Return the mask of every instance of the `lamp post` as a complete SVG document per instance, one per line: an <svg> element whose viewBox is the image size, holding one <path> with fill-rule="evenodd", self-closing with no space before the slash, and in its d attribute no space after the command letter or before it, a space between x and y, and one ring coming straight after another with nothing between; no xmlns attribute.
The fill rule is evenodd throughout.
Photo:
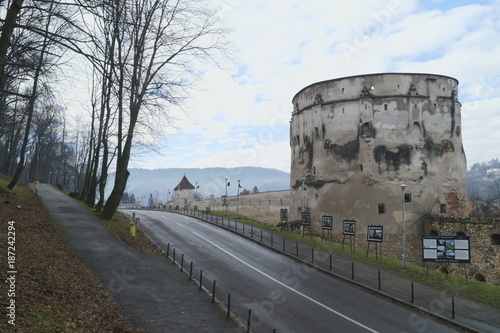
<svg viewBox="0 0 500 333"><path fill-rule="evenodd" d="M157 208L158 204L158 191L156 191L155 204L155 210Z"/></svg>
<svg viewBox="0 0 500 333"><path fill-rule="evenodd" d="M302 178L302 190L301 207L301 214L304 211L305 205L304 188L305 186L305 179L307 178L303 177Z"/></svg>
<svg viewBox="0 0 500 333"><path fill-rule="evenodd" d="M402 192L402 197L401 195L402 205L402 268L405 268L405 231L406 227L405 222L405 191L406 187L405 183L400 185Z"/></svg>
<svg viewBox="0 0 500 333"><path fill-rule="evenodd" d="M228 178L225 178L225 196L224 209L224 213L226 216L227 212L228 199L227 194Z"/></svg>
<svg viewBox="0 0 500 333"><path fill-rule="evenodd" d="M198 183L196 180L195 185L196 183L195 188L195 196L194 200L197 201L197 193Z"/></svg>
<svg viewBox="0 0 500 333"><path fill-rule="evenodd" d="M239 195L240 183L240 179L236 180L238 181L237 194L237 210L236 219L238 219L239 211Z"/></svg>

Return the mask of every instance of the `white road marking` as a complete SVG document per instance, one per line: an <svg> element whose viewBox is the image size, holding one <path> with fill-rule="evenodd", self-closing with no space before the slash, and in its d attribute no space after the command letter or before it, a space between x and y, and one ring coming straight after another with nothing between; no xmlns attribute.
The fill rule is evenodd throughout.
<svg viewBox="0 0 500 333"><path fill-rule="evenodd" d="M176 224L183 228L185 228L183 224L179 223L176 222Z"/></svg>
<svg viewBox="0 0 500 333"><path fill-rule="evenodd" d="M380 333L372 328L366 326L359 322L339 312L316 300L290 287L278 280L248 263L236 256L224 249L220 246L211 241L199 234L193 231L193 233L204 240L245 265L259 273L282 286L299 295L320 306L329 311L347 320L365 329L370 332L376 333Z"/></svg>

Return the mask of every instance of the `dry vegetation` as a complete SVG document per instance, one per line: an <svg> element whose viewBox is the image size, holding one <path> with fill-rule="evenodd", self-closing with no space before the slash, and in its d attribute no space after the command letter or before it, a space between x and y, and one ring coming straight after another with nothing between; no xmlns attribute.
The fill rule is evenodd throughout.
<svg viewBox="0 0 500 333"><path fill-rule="evenodd" d="M26 185L20 184L12 192L5 187L7 179L0 177L0 218L1 232L0 251L2 255L0 268L4 276L8 270L7 263L7 233L8 221L15 221L15 259L16 281L15 286L16 326L8 325L7 308L9 300L7 296L9 285L3 280L1 291L2 307L0 326L0 332L138 332L130 324L117 303L82 262L78 258L76 254L63 239L60 231L33 192Z"/></svg>

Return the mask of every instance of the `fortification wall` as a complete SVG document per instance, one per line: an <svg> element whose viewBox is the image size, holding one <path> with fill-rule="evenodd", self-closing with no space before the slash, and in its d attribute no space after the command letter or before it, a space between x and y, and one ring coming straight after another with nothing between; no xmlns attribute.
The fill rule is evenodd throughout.
<svg viewBox="0 0 500 333"><path fill-rule="evenodd" d="M228 205L227 207L228 211L237 212L243 215L262 222L270 224L278 224L280 217L280 209L284 208L289 209L290 199L290 190L285 190L283 191L262 192L254 194L235 196L229 196L227 200ZM211 202L210 200L192 201L189 202L189 208L194 208L195 205L200 209L204 209L208 207L212 210L223 210L222 199L220 198L216 198Z"/></svg>
<svg viewBox="0 0 500 333"><path fill-rule="evenodd" d="M500 219L470 219L440 218L432 217L425 220L425 226L424 231L426 235L434 235L449 236L464 235L470 237L470 252L471 264L456 264L450 263L444 264L432 263L429 267L442 271L446 271L452 274L467 277L500 285Z"/></svg>

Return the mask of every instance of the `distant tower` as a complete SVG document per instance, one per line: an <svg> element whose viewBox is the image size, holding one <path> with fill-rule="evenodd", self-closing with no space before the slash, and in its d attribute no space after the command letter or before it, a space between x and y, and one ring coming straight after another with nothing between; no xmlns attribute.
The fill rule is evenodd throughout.
<svg viewBox="0 0 500 333"><path fill-rule="evenodd" d="M461 139L461 106L457 96L458 81L452 77L430 74L413 74L383 73L348 77L319 82L306 87L293 97L293 111L290 126L291 166L291 191L290 218L299 220L302 207L311 214L313 229L320 233L321 215L332 215L336 224L345 219L356 219L360 240L366 236L366 225L384 225L384 235L400 236L402 231L402 182L407 185L406 192L412 193L412 202L406 205L406 232L417 236L421 230L417 224L419 214L432 213L450 216L463 216L466 212L466 158ZM302 189L303 181L306 189Z"/></svg>
<svg viewBox="0 0 500 333"><path fill-rule="evenodd" d="M187 206L190 201L194 201L196 193L195 187L190 183L185 175L184 175L180 182L174 189L173 197L174 205L182 207Z"/></svg>

